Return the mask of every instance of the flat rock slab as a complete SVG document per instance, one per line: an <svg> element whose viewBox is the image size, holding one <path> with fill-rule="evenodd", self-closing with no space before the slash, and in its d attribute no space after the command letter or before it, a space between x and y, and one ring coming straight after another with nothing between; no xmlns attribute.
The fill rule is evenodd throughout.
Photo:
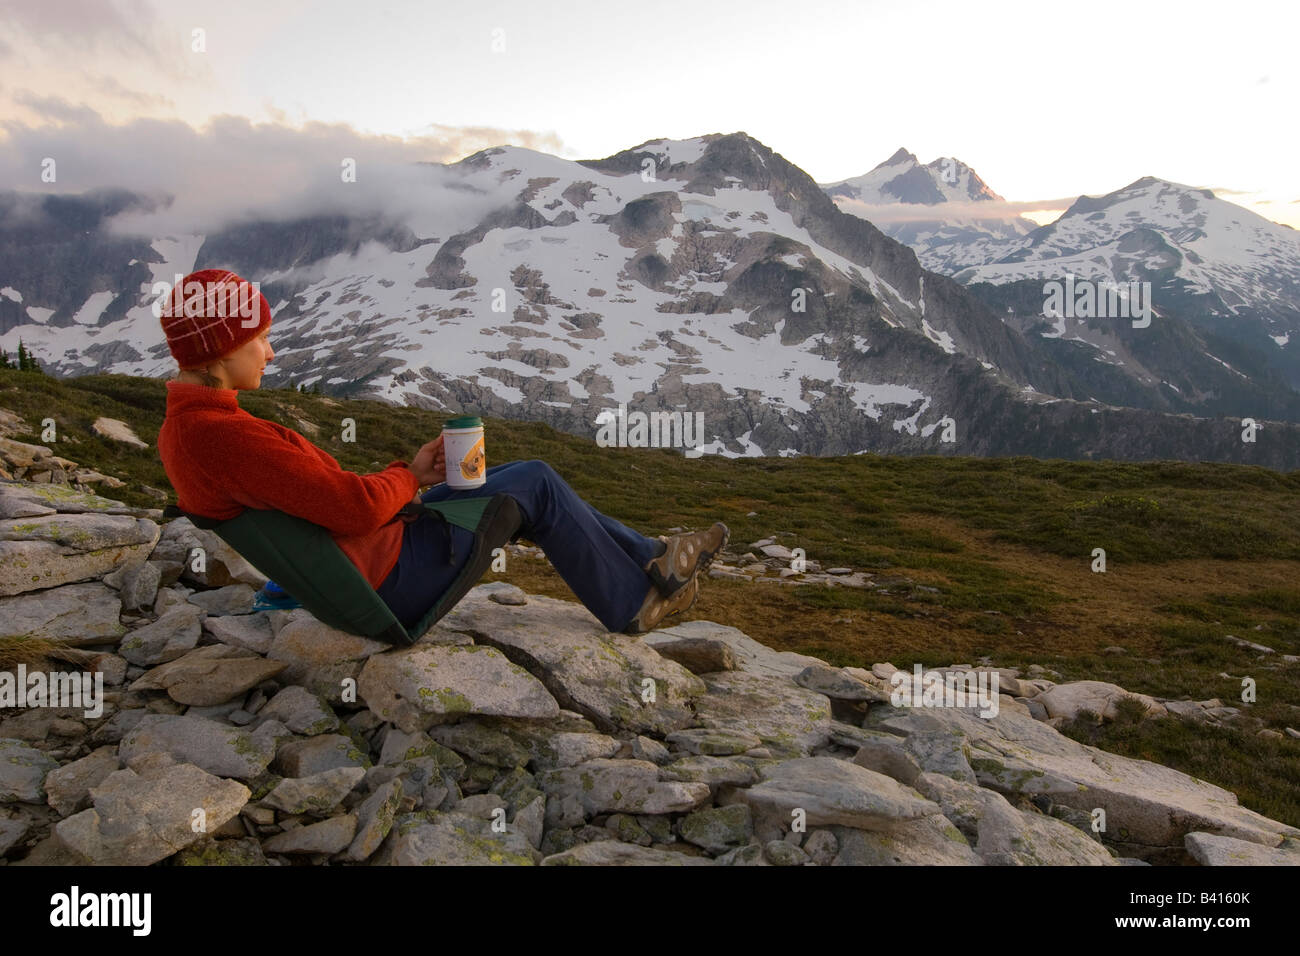
<svg viewBox="0 0 1300 956"><path fill-rule="evenodd" d="M365 776L365 769L358 766L346 766L333 768L311 776L282 779L261 801L264 805L293 815L311 812L316 813L326 813L334 809L355 787Z"/></svg>
<svg viewBox="0 0 1300 956"><path fill-rule="evenodd" d="M200 591L190 595L187 600L203 609L209 616L239 616L251 614L256 594L254 588L245 583L236 583L210 590Z"/></svg>
<svg viewBox="0 0 1300 956"><path fill-rule="evenodd" d="M1166 708L1152 697L1127 691L1115 684L1099 681L1078 681L1054 686L1034 698L1045 707L1050 717L1075 718L1081 710L1089 710L1105 719L1114 719L1117 714L1117 703L1127 697L1135 698L1146 707L1149 716L1165 716Z"/></svg>
<svg viewBox="0 0 1300 956"><path fill-rule="evenodd" d="M44 777L59 766L57 761L20 740L9 738L0 738L0 803L18 802L44 804L47 796L43 786Z"/></svg>
<svg viewBox="0 0 1300 956"><path fill-rule="evenodd" d="M188 604L182 604L167 610L154 622L129 632L124 636L117 652L132 664L143 667L148 667L176 659L195 648L202 633L202 621L205 613L198 607Z"/></svg>
<svg viewBox="0 0 1300 956"><path fill-rule="evenodd" d="M705 727L756 737L778 757L802 756L827 743L831 732L831 706L827 696L800 687L785 677L735 671L709 675L705 680L707 693L695 700L696 720Z"/></svg>
<svg viewBox="0 0 1300 956"><path fill-rule="evenodd" d="M65 485L14 480L0 482L0 518L6 519L63 513L94 512L124 514L133 514L137 509L127 507L122 501L102 497L89 492L82 492ZM6 449L12 455L15 445L21 445L28 453L44 457L52 455L52 450L45 446L35 446L0 438Z"/></svg>
<svg viewBox="0 0 1300 956"><path fill-rule="evenodd" d="M5 621L5 632L55 640L70 647L114 643L128 630L119 622L123 605L117 592L98 581L78 584L70 584L30 594L0 598L0 619Z"/></svg>
<svg viewBox="0 0 1300 956"><path fill-rule="evenodd" d="M729 784L735 786L749 786L758 781L758 774L754 767L754 762L735 757L720 757L705 755L693 755L665 765L660 770L662 779L690 782L701 782L713 785Z"/></svg>
<svg viewBox="0 0 1300 956"><path fill-rule="evenodd" d="M851 675L841 668L836 668L823 665L811 665L795 675L794 680L798 685L831 698L850 701L888 702L890 698L887 693Z"/></svg>
<svg viewBox="0 0 1300 956"><path fill-rule="evenodd" d="M263 655L267 654L273 642L274 634L268 615L264 612L250 614L209 617L203 621L203 630L214 639L224 644L242 648Z"/></svg>
<svg viewBox="0 0 1300 956"><path fill-rule="evenodd" d="M335 768L370 768L372 763L368 755L351 737L340 734L322 734L311 737L291 740L281 745L275 754L272 769L283 776L300 778L313 776ZM269 727L274 725L269 723L263 726Z"/></svg>
<svg viewBox="0 0 1300 956"><path fill-rule="evenodd" d="M151 447L136 435L129 424L123 421L100 415L92 425L92 429L96 434L131 445L136 448L147 449Z"/></svg>
<svg viewBox="0 0 1300 956"><path fill-rule="evenodd" d="M252 733L211 719L196 716L147 714L123 737L118 751L123 762L128 764L137 757L159 752L170 755L178 761L192 764L216 776L247 780L258 776L265 771L276 752L275 725L268 723Z"/></svg>
<svg viewBox="0 0 1300 956"><path fill-rule="evenodd" d="M866 719L867 727L905 735L918 730L933 730L945 726L965 735L970 748L970 764L980 785L1005 794L1048 795L1054 803L1088 812L1099 806L1107 811L1107 841L1154 849L1182 846L1185 834L1194 831L1214 832L1276 848L1285 836L1300 837L1300 830L1241 807L1232 792L1159 764L1117 755L1074 741L1044 723L1006 709L990 719L954 708L903 709L884 706L873 708Z"/></svg>
<svg viewBox="0 0 1300 956"><path fill-rule="evenodd" d="M535 770L548 770L575 766L593 759L613 757L620 748L620 742L612 737L602 734L575 732L561 732L551 736L537 747L532 759Z"/></svg>
<svg viewBox="0 0 1300 956"><path fill-rule="evenodd" d="M328 818L319 822L297 827L273 836L263 844L263 852L286 854L335 854L347 848L354 839L357 827L357 814L350 813Z"/></svg>
<svg viewBox="0 0 1300 956"><path fill-rule="evenodd" d="M59 822L54 829L67 847L101 865L146 866L173 855L233 819L251 795L247 787L234 781L222 779L190 764L176 764L142 774L124 768L111 774L90 792L94 806ZM203 829L194 828L195 810L202 810Z"/></svg>
<svg viewBox="0 0 1300 956"><path fill-rule="evenodd" d="M759 766L760 782L752 787L733 792L726 801L744 803L780 829L788 830L795 811L802 809L807 826L841 825L863 829L887 829L901 822L942 812L940 806L892 778L833 757L807 757Z"/></svg>
<svg viewBox="0 0 1300 956"><path fill-rule="evenodd" d="M595 759L574 767L548 771L537 775L537 785L548 794L547 821L550 826L580 823L582 819L612 811L649 815L690 811L710 798L710 787L704 783L659 780L659 768L650 761L606 759ZM578 810L576 818L569 816L572 807Z"/></svg>
<svg viewBox="0 0 1300 956"><path fill-rule="evenodd" d="M705 690L700 679L681 666L660 656L638 638L608 633L584 607L570 602L531 595L526 613L497 604L475 588L441 621L446 627L471 634L477 642L498 648L512 661L537 676L562 707L582 713L605 732L617 730L664 735L693 721L689 701Z"/></svg>
<svg viewBox="0 0 1300 956"><path fill-rule="evenodd" d="M281 661L270 661L247 650L222 644L199 647L174 660L152 668L130 686L129 690L162 690L179 703L196 706L212 706L243 697L249 690L283 671L288 664Z"/></svg>
<svg viewBox="0 0 1300 956"><path fill-rule="evenodd" d="M1189 854L1200 864L1206 866L1300 866L1300 841L1286 837L1279 846L1275 848L1220 835L1201 832L1191 832L1185 836L1185 846Z"/></svg>
<svg viewBox="0 0 1300 956"><path fill-rule="evenodd" d="M387 839L371 863L382 865L408 866L413 865L535 865L541 861L541 855L529 843L525 835L517 828L508 827L504 833L494 832L489 821L467 813L431 811L402 815L397 818Z"/></svg>
<svg viewBox="0 0 1300 956"><path fill-rule="evenodd" d="M0 596L13 595L101 577L125 563L145 561L160 535L160 526L147 518L97 513L60 513L0 521Z"/></svg>
<svg viewBox="0 0 1300 956"><path fill-rule="evenodd" d="M542 719L558 717L560 707L542 683L495 648L479 645L458 646L428 645L396 650L370 657L362 669L358 685L359 694L374 713L408 733L473 714Z"/></svg>
<svg viewBox="0 0 1300 956"><path fill-rule="evenodd" d="M838 850L832 862L833 866L981 866L984 861L974 852L964 836L944 816L936 814L901 822L889 831L877 831L836 825L829 830L837 837Z"/></svg>
<svg viewBox="0 0 1300 956"><path fill-rule="evenodd" d="M259 722L270 719L280 720L292 733L310 736L333 732L339 728L340 720L322 696L295 685L290 685L277 692L255 715Z"/></svg>
<svg viewBox="0 0 1300 956"><path fill-rule="evenodd" d="M528 602L528 596L523 590L516 586L501 582L491 582L497 585L488 592L489 599L499 604L510 606L525 606Z"/></svg>
<svg viewBox="0 0 1300 956"><path fill-rule="evenodd" d="M61 816L68 816L87 807L90 801L89 790L104 781L109 774L121 768L116 747L104 746L81 758L50 771L44 781L48 804Z"/></svg>

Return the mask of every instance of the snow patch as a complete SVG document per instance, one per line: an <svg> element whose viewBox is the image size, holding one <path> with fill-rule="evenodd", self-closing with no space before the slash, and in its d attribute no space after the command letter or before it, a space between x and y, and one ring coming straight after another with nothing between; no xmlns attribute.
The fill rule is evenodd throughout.
<svg viewBox="0 0 1300 956"><path fill-rule="evenodd" d="M75 323L91 326L96 325L104 310L112 302L116 295L113 291L93 293L73 317Z"/></svg>
<svg viewBox="0 0 1300 956"><path fill-rule="evenodd" d="M917 390L907 386L888 384L845 383L855 405L873 420L879 420L882 414L880 406L885 404L909 406L920 400L929 403L929 398Z"/></svg>
<svg viewBox="0 0 1300 956"><path fill-rule="evenodd" d="M193 272L197 256L207 236L198 234L186 234L178 237L167 237L155 239L151 242L151 247L162 256L162 262L152 262L147 264L155 282L165 282L170 285L175 283L177 273L183 277Z"/></svg>
<svg viewBox="0 0 1300 956"><path fill-rule="evenodd" d="M922 326L925 336L940 345L947 354L954 354L956 350L955 344L949 332L937 330L930 326L927 320L922 319Z"/></svg>
<svg viewBox="0 0 1300 956"><path fill-rule="evenodd" d="M906 419L897 419L891 424L896 432L905 430L911 435L916 435L918 417L930 407L931 401L928 396L914 414ZM935 424L926 426L922 431L923 436L928 437L929 433L933 431Z"/></svg>

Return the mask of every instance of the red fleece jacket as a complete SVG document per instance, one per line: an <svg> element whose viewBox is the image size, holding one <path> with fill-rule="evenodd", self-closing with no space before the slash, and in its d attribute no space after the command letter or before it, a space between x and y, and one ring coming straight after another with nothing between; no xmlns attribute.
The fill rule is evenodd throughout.
<svg viewBox="0 0 1300 956"><path fill-rule="evenodd" d="M418 482L405 461L393 461L382 471L362 476L342 469L336 460L295 431L251 415L238 406L237 391L167 380L166 416L158 437L158 452L182 510L219 520L233 518L247 508L277 509L328 528L339 547L376 589L398 562L405 523L395 516L418 493Z"/></svg>

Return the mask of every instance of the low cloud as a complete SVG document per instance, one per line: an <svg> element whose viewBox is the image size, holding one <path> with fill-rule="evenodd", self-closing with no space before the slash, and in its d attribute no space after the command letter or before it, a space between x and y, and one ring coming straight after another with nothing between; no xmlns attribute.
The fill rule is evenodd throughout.
<svg viewBox="0 0 1300 956"><path fill-rule="evenodd" d="M81 72L92 82L101 94L140 107L167 107L175 109L175 102L169 97L155 93L150 93L128 88L113 76L101 74L93 75L86 71Z"/></svg>
<svg viewBox="0 0 1300 956"><path fill-rule="evenodd" d="M14 102L49 120L53 120L62 123L89 123L99 119L99 113L84 104L74 104L63 98L55 95L41 95L27 89L21 89L14 92L11 97Z"/></svg>
<svg viewBox="0 0 1300 956"><path fill-rule="evenodd" d="M992 200L961 202L947 202L930 205L901 203L871 204L847 197L834 197L837 205L844 211L876 223L930 222L943 219L990 220L1014 220L1029 212L1064 212L1078 197L1025 201Z"/></svg>
<svg viewBox="0 0 1300 956"><path fill-rule="evenodd" d="M109 124L92 109L24 91L25 102L53 121L36 126L0 119L0 179L24 193L77 193L100 188L123 188L156 200L155 211L124 213L112 222L113 231L152 236L209 233L243 221L285 221L308 215L379 215L406 223L421 237L469 228L489 212L495 201L463 187L459 176L441 166L486 147L508 143L558 154L564 147L555 135L484 127L430 127L426 135L410 138L364 134L345 124L312 122L298 129L282 123L253 124L246 118L223 114L198 130L179 120L139 119L120 125ZM46 157L55 160L56 183L43 183L40 174ZM343 181L344 160L355 162L356 182Z"/></svg>

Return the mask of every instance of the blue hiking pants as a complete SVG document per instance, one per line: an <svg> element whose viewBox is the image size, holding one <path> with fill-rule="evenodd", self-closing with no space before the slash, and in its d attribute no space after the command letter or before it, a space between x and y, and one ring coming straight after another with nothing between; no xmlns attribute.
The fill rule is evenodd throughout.
<svg viewBox="0 0 1300 956"><path fill-rule="evenodd" d="M609 631L622 631L637 614L653 584L643 567L662 551L662 541L639 534L591 507L543 460L521 460L487 468L484 486L458 491L441 482L420 497L425 502L489 496L503 491L515 498L525 519L519 534L537 543L576 596ZM405 626L413 625L433 606L469 559L473 540L471 531L424 516L406 525L398 562L376 592ZM448 534L454 536L455 564L450 561Z"/></svg>

